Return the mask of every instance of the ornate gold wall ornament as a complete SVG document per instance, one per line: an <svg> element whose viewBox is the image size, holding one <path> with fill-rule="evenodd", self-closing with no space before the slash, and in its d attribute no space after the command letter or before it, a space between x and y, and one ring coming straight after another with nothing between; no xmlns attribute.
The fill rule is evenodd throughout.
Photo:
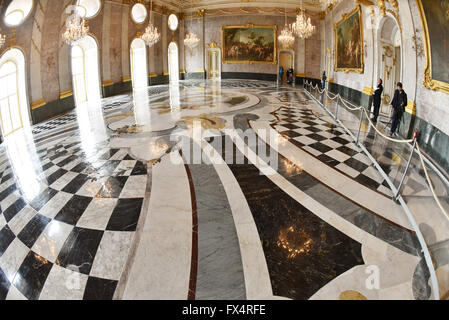
<svg viewBox="0 0 449 320"><path fill-rule="evenodd" d="M389 0L389 1L392 5L395 11L398 12L399 12L399 10L398 1L396 0Z"/></svg>
<svg viewBox="0 0 449 320"><path fill-rule="evenodd" d="M219 48L217 44L218 43L213 42L209 44L208 43L208 48Z"/></svg>
<svg viewBox="0 0 449 320"><path fill-rule="evenodd" d="M380 11L383 17L384 16L385 18L386 14L386 11L385 0L377 0L377 6L378 6Z"/></svg>
<svg viewBox="0 0 449 320"><path fill-rule="evenodd" d="M351 12L342 14L342 19L334 25L334 72L342 72L347 73L351 72L363 74L364 72L364 51L363 41L364 43L363 36L363 26L361 6L357 5ZM360 32L361 52L361 68L341 68L337 67L338 65L338 53L337 28L340 24L344 23L347 19L357 12L359 13Z"/></svg>
<svg viewBox="0 0 449 320"><path fill-rule="evenodd" d="M416 115L416 105L413 101L409 100L408 99L408 103L405 109L405 111L413 115Z"/></svg>
<svg viewBox="0 0 449 320"><path fill-rule="evenodd" d="M418 36L419 30L417 29L416 28L415 33L412 37L413 45L412 44L412 49L414 50L418 57L422 58L424 55L424 45L422 40L421 37Z"/></svg>
<svg viewBox="0 0 449 320"><path fill-rule="evenodd" d="M426 88L433 90L440 91L445 93L449 93L449 84L442 81L434 80L432 77L432 62L430 42L426 16L425 15L421 0L417 0L418 8L420 13L424 36L425 49L426 63L424 71L424 75L423 86Z"/></svg>
<svg viewBox="0 0 449 320"><path fill-rule="evenodd" d="M195 11L196 16L199 18L200 18L204 17L205 13L205 9L199 9Z"/></svg>

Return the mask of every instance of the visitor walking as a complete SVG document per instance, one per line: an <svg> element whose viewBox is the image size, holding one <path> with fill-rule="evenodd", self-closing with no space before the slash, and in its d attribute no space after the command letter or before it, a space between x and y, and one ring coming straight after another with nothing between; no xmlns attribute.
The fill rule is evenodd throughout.
<svg viewBox="0 0 449 320"><path fill-rule="evenodd" d="M407 95L403 89L403 84L400 82L397 83L397 88L395 91L393 99L390 105L393 109L393 115L391 128L390 132L390 136L393 136L395 134L401 120L406 107L408 102L407 97Z"/></svg>
<svg viewBox="0 0 449 320"><path fill-rule="evenodd" d="M381 101L381 98L383 90L383 80L379 78L377 88L374 92L373 99L373 116L372 121L377 124L377 120L379 113Z"/></svg>

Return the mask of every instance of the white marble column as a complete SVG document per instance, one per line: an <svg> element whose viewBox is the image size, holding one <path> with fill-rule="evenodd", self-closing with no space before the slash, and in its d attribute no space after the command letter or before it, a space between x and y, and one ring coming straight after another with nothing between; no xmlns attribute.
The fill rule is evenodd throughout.
<svg viewBox="0 0 449 320"><path fill-rule="evenodd" d="M185 20L183 17L182 20L179 21L179 62L180 72L185 71L185 48L184 44L185 32Z"/></svg>
<svg viewBox="0 0 449 320"><path fill-rule="evenodd" d="M59 50L58 55L59 65L59 77L60 93L60 97L66 96L73 90L72 85L70 53L70 46L65 43L61 36L59 39ZM61 17L60 24L64 26L61 33L65 30L65 24L68 17L70 13L64 12ZM64 0L64 9L71 3L71 0ZM41 4L43 7L47 5L47 0L43 1L41 0ZM37 19L37 12L35 17ZM33 83L33 80L30 82Z"/></svg>
<svg viewBox="0 0 449 320"><path fill-rule="evenodd" d="M30 61L30 67L31 103L39 101L43 98L42 90L41 71L41 57L42 35L42 30L44 22L45 15L43 10L46 10L47 4L47 0L41 1L41 6L37 7L34 19L33 27L32 31Z"/></svg>
<svg viewBox="0 0 449 320"><path fill-rule="evenodd" d="M122 74L122 81L130 77L130 50L129 46L128 25L129 21L130 11L129 5L124 5L122 8L122 25L121 42Z"/></svg>
<svg viewBox="0 0 449 320"><path fill-rule="evenodd" d="M103 82L111 79L110 64L110 22L112 3L104 1L104 12L103 16L102 39L102 57L101 61L102 69L102 80Z"/></svg>
<svg viewBox="0 0 449 320"><path fill-rule="evenodd" d="M162 54L163 70L163 74L168 74L168 46L170 39L168 39L169 34L168 33L168 27L167 22L168 24L168 18L166 14L163 14L162 17Z"/></svg>
<svg viewBox="0 0 449 320"><path fill-rule="evenodd" d="M154 72L155 74L155 45L154 45L150 47L149 46L148 63L148 71L150 77ZM154 16L155 14L153 10L150 14L150 20L155 26L154 20Z"/></svg>

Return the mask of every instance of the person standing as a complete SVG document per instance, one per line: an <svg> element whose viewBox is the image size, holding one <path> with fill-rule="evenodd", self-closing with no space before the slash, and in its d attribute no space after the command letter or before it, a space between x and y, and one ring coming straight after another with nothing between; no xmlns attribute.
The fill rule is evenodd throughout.
<svg viewBox="0 0 449 320"><path fill-rule="evenodd" d="M383 84L382 86L383 80L379 78L377 88L374 92L373 99L373 116L372 121L377 124L377 120L379 113L381 101L381 98L383 90Z"/></svg>
<svg viewBox="0 0 449 320"><path fill-rule="evenodd" d="M279 71L279 76L280 82L282 85L283 81L283 75L284 71L282 66L280 66Z"/></svg>
<svg viewBox="0 0 449 320"><path fill-rule="evenodd" d="M323 71L321 79L321 89L324 90L325 86L325 85L327 78L325 71Z"/></svg>
<svg viewBox="0 0 449 320"><path fill-rule="evenodd" d="M392 123L390 132L390 136L394 135L399 125L408 102L407 97L407 95L403 89L403 86L401 82L397 82L397 88L395 91L393 99L391 102L390 106L394 109L393 114Z"/></svg>

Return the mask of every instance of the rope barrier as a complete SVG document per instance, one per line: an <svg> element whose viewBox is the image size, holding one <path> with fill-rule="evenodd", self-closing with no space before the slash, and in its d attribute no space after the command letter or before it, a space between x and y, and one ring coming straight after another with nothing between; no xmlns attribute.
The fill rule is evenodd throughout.
<svg viewBox="0 0 449 320"><path fill-rule="evenodd" d="M449 216L447 212L442 205L437 196L433 187L433 185L431 181L426 167L424 161L419 145L420 144L416 144L416 145L418 152L419 157L425 173L426 179L434 198L441 210L448 219L449 219Z"/></svg>

